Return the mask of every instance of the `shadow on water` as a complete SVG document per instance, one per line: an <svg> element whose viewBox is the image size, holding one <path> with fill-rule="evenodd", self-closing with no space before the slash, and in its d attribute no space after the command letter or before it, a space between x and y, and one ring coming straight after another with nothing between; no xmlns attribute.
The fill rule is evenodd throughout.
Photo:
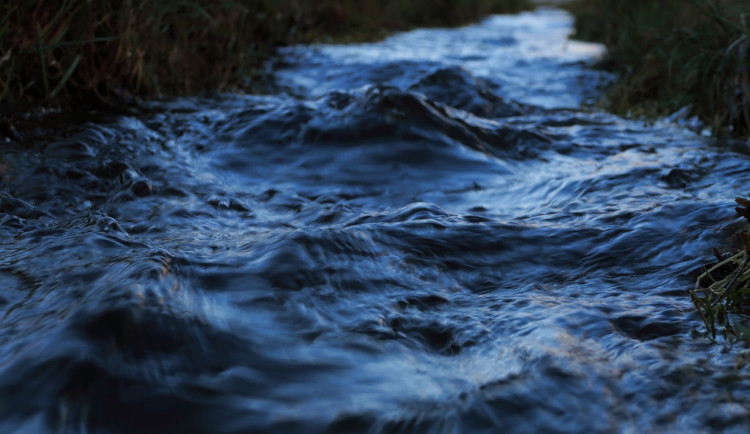
<svg viewBox="0 0 750 434"><path fill-rule="evenodd" d="M543 9L516 16L498 16L464 29L405 32L375 45L292 47L276 73L275 94L263 96L226 95L152 102L147 110L61 123L53 139L38 139L26 147L8 145L0 166L0 417L4 431L93 432L513 432L747 430L748 374L744 350L709 343L687 296L691 272L705 261L722 234L715 228L731 222L731 199L750 182L747 156L709 145L705 139L667 121L649 127L586 108L608 77L587 68L601 48L567 40L571 19L559 10Z"/></svg>

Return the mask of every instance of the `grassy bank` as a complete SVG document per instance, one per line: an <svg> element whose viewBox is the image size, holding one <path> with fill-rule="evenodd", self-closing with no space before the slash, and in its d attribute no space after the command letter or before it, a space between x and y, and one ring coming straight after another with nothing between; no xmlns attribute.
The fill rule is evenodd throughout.
<svg viewBox="0 0 750 434"><path fill-rule="evenodd" d="M449 26L463 24L490 13L511 12L527 7L526 0L324 0L316 2L297 0L105 0L90 2L75 0L7 0L0 3L0 100L17 108L123 101L133 96L182 95L211 90L251 90L253 71L272 54L275 47L292 43L335 40L369 40L381 37L391 31L420 26Z"/></svg>
<svg viewBox="0 0 750 434"><path fill-rule="evenodd" d="M602 42L609 48L610 64L620 77L609 96L609 108L618 113L652 117L669 113L687 105L706 124L721 132L738 137L750 137L750 4L745 0L576 0L565 6L576 16L577 38Z"/></svg>

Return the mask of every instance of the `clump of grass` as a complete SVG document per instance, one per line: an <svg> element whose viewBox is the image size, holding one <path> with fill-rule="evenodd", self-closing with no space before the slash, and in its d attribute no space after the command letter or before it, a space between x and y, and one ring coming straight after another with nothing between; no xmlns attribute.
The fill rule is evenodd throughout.
<svg viewBox="0 0 750 434"><path fill-rule="evenodd" d="M690 291L691 298L696 308L712 337L716 337L717 329L725 334L729 333L742 336L750 343L750 330L742 323L750 320L750 230L740 233L743 249L735 254L725 258L719 257L719 261L709 267L697 278L695 288ZM750 200L743 198L735 198L739 206L736 211L750 222ZM730 320L734 317L735 321Z"/></svg>
<svg viewBox="0 0 750 434"><path fill-rule="evenodd" d="M259 63L256 58L280 40L274 18L266 15L262 1L233 1L165 0L161 1L107 0L84 2L73 0L49 0L27 1L3 2L0 12L0 59L4 60L0 66L0 91L3 98L22 105L48 104L58 101L98 100L103 101L135 95L146 95L190 93L211 88L224 89L240 84L240 71L246 73ZM248 33L255 37L245 38Z"/></svg>
<svg viewBox="0 0 750 434"><path fill-rule="evenodd" d="M610 64L621 77L609 94L608 105L610 109L623 114L652 117L664 115L686 106L717 133L726 133L738 137L750 137L750 5L747 1L727 0L664 0L657 2L649 0L575 0L568 7L576 17L576 37L601 42L607 46L610 54Z"/></svg>
<svg viewBox="0 0 750 434"><path fill-rule="evenodd" d="M419 26L438 26L462 24L489 13L515 11L529 6L525 0L383 0L323 0L316 2L297 0L112 0L85 1L75 0L7 0L0 3L0 101L23 107L77 104L81 102L106 102L140 96L192 94L210 90L253 90L253 74L278 46L292 43L332 40L366 40L382 37L389 31Z"/></svg>

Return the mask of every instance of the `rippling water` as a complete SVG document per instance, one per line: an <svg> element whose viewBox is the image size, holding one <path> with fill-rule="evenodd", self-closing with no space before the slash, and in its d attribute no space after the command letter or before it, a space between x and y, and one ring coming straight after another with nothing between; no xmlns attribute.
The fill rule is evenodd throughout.
<svg viewBox="0 0 750 434"><path fill-rule="evenodd" d="M546 9L514 16L496 16L470 28L406 32L377 44L291 48L276 66L273 96L228 95L152 102L147 109L125 114L60 114L41 121L36 129L54 137L20 145L6 144L0 164L0 412L2 432L549 432L749 430L750 426L748 356L741 347L709 342L686 294L692 271L710 257L710 248L722 240L721 227L733 222L731 199L750 185L749 156L731 152L680 126L664 122L649 126L585 108L609 77L588 67L602 47L566 40L572 21L564 12Z"/></svg>

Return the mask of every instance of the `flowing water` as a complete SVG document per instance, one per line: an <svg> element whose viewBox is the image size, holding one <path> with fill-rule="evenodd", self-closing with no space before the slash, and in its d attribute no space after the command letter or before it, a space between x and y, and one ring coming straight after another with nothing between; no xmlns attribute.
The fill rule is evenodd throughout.
<svg viewBox="0 0 750 434"><path fill-rule="evenodd" d="M150 102L146 108L118 114L72 113L43 117L23 144L5 143L0 166L0 420L3 432L474 432L747 431L750 427L750 378L744 346L710 342L688 297L692 271L709 260L732 217L732 199L750 186L750 159L672 122L645 125L587 108L609 77L588 67L601 53L601 47L567 40L572 20L562 10L542 9L515 16L496 16L464 29L414 30L371 45L291 47L274 66L273 94L262 96L223 95Z"/></svg>

